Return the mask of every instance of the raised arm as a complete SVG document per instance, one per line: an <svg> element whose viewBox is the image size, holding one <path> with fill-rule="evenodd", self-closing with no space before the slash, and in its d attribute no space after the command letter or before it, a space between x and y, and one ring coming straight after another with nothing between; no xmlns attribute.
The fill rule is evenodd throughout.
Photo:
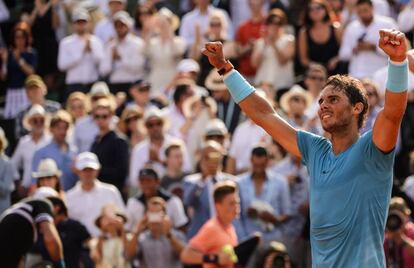
<svg viewBox="0 0 414 268"><path fill-rule="evenodd" d="M254 88L236 71L232 67L224 58L222 44L219 42L211 42L206 44L203 50L203 54L207 56L211 64L216 68L223 71L224 77L224 81L233 98L239 105L246 115L253 120L256 124L260 126L280 144L290 153L296 156L301 157L297 142L297 131L278 115L268 101L254 92Z"/></svg>
<svg viewBox="0 0 414 268"><path fill-rule="evenodd" d="M388 74L386 88L384 108L380 112L377 117L373 129L373 143L383 152L391 152L395 147L401 122L406 109L407 101L408 75L408 63L406 59L406 53L407 49L405 35L401 32L394 30L380 30L380 37L379 46L389 57L389 61Z"/></svg>

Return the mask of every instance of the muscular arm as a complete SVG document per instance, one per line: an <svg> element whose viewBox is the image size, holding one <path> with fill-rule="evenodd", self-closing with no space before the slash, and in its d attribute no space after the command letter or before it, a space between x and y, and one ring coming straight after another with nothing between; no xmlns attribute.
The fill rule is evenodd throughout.
<svg viewBox="0 0 414 268"><path fill-rule="evenodd" d="M57 231L53 223L48 221L46 221L39 223L40 234L41 233L42 233L44 238L44 243L47 250L50 256L53 261L58 261L63 260L63 249L61 241Z"/></svg>

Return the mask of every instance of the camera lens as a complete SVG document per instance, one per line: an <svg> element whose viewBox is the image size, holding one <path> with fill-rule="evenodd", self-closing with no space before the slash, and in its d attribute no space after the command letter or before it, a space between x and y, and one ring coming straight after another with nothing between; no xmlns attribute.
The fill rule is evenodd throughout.
<svg viewBox="0 0 414 268"><path fill-rule="evenodd" d="M272 268L284 268L285 264L284 255L278 255L274 258L273 263L273 264Z"/></svg>
<svg viewBox="0 0 414 268"><path fill-rule="evenodd" d="M403 225L403 221L399 215L397 214L390 213L390 214L387 219L386 226L387 230L392 232L395 231L399 230L402 226Z"/></svg>

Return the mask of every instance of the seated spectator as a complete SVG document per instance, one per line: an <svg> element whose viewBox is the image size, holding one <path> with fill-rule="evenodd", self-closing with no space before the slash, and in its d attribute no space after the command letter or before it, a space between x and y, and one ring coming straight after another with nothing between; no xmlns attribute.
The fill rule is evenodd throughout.
<svg viewBox="0 0 414 268"><path fill-rule="evenodd" d="M87 95L82 92L77 91L70 94L66 102L66 109L72 117L74 124L80 119L86 116L89 112L90 107L89 106L89 101Z"/></svg>
<svg viewBox="0 0 414 268"><path fill-rule="evenodd" d="M186 264L203 264L203 268L223 267L227 268L234 267L233 265L236 261L234 259L234 252L231 254L223 249L229 246L232 248L237 245L237 237L235 229L231 222L238 216L240 205L240 201L238 196L237 185L231 181L223 181L215 184L213 194L215 211L218 213L206 222L190 241L187 246L181 254L181 260Z"/></svg>
<svg viewBox="0 0 414 268"><path fill-rule="evenodd" d="M120 193L115 186L101 182L97 178L98 173L101 166L96 155L89 152L85 152L78 155L75 166L78 171L79 169L79 181L74 188L67 192L67 199L68 213L70 217L79 221L84 225L92 236L93 237L98 237L101 232L94 223L101 212L102 208L107 204L112 203L118 207L123 211L125 211L125 207L121 197Z"/></svg>
<svg viewBox="0 0 414 268"><path fill-rule="evenodd" d="M68 131L72 122L71 116L65 110L59 110L52 118L50 122L50 130L52 134L52 141L35 152L32 162L32 171L35 171L38 167L41 160L47 158L51 158L57 163L58 167L62 172L61 180L62 188L66 191L73 187L78 179L72 168L76 152L76 149L66 141Z"/></svg>
<svg viewBox="0 0 414 268"><path fill-rule="evenodd" d="M130 97L131 95L132 101L126 106L130 106L135 105L142 109L144 113L149 109L155 107L159 107L158 103L150 98L151 86L147 81L142 80L138 80L130 86L129 91Z"/></svg>
<svg viewBox="0 0 414 268"><path fill-rule="evenodd" d="M367 79L362 80L362 81L365 91L366 94L368 98L368 107L367 116L364 124L365 124L360 130L361 134L366 132L372 129L373 126L376 118L378 114L382 108L382 103L381 98L378 91L378 86L373 81L368 79Z"/></svg>
<svg viewBox="0 0 414 268"><path fill-rule="evenodd" d="M11 206L10 197L11 199L11 194L15 187L14 181L16 178L16 174L17 172L13 163L4 153L8 145L8 141L2 128L0 128L0 175L1 173L0 180L0 215L4 211Z"/></svg>
<svg viewBox="0 0 414 268"><path fill-rule="evenodd" d="M318 115L317 113L319 109L318 96L319 98L320 93L324 87L327 80L327 72L326 68L319 64L311 63L308 67L305 73L304 82L305 87L308 92L312 97L312 102L305 111L305 115L311 120L318 120Z"/></svg>
<svg viewBox="0 0 414 268"><path fill-rule="evenodd" d="M16 139L18 139L29 133L29 129L23 125L23 121L25 116L35 104L40 105L44 108L45 112L51 115L57 112L61 107L59 103L50 100L46 100L45 97L47 93L47 89L45 84L40 76L36 75L31 75L26 78L24 86L26 91L27 97L29 101L29 105L22 110L20 110L16 117L16 122L15 131Z"/></svg>
<svg viewBox="0 0 414 268"><path fill-rule="evenodd" d="M122 113L119 120L117 130L125 136L128 140L130 149L132 149L135 145L144 140L145 136L143 128L140 123L142 123L143 117L143 112L141 108L136 105L130 105L125 108Z"/></svg>
<svg viewBox="0 0 414 268"><path fill-rule="evenodd" d="M177 196L182 200L184 192L184 178L187 174L183 172L183 151L181 143L175 142L177 143L171 143L165 150L165 158L166 156L165 165L166 166L165 175L161 179L161 187L166 190L170 193Z"/></svg>
<svg viewBox="0 0 414 268"><path fill-rule="evenodd" d="M125 138L112 129L112 119L114 116L114 110L115 108L109 99L102 99L97 101L92 112L95 122L99 128L99 132L95 139L95 140L91 147L90 151L96 154L101 164L101 168L99 172L99 180L103 182L111 184L117 187L120 192L124 194L124 187L128 172L129 155L128 144Z"/></svg>
<svg viewBox="0 0 414 268"><path fill-rule="evenodd" d="M109 203L103 207L101 213L95 221L95 225L100 229L102 233L97 239L96 247L92 255L96 265L99 267L129 267L128 263L125 256L124 242L126 238L126 234L124 230L124 225L127 219L123 212L113 204Z"/></svg>
<svg viewBox="0 0 414 268"><path fill-rule="evenodd" d="M258 266L256 267L270 268L274 268L276 264L276 266L282 268L292 268L289 256L285 245L284 244L277 241L273 241L269 243L269 246L263 256L263 259L259 261L256 265Z"/></svg>
<svg viewBox="0 0 414 268"><path fill-rule="evenodd" d="M235 180L235 177L229 174L222 172L222 167L223 149L221 145L214 141L207 141L201 152L201 157L199 165L200 172L186 176L184 179L184 199L183 197L184 204L188 210L191 220L188 228L187 237L189 238L193 237L207 220L216 215L215 209L213 205L213 197L211 194L214 184L219 181L228 180Z"/></svg>
<svg viewBox="0 0 414 268"><path fill-rule="evenodd" d="M209 121L204 129L205 129L204 135L204 139L203 143L210 141L214 141L218 143L222 146L223 150L222 170L226 171L227 167L228 159L228 153L229 135L228 131L224 123L219 119L216 118ZM199 159L199 155L196 155L197 162Z"/></svg>
<svg viewBox="0 0 414 268"><path fill-rule="evenodd" d="M387 219L385 235L384 247L386 259L387 267L394 267L400 265L400 267L413 267L414 263L414 255L412 254L414 251L414 224L410 219L411 212L402 198L398 197L393 197L390 202L388 218Z"/></svg>
<svg viewBox="0 0 414 268"><path fill-rule="evenodd" d="M282 223L288 221L291 211L290 194L288 184L285 178L276 174L272 173L267 170L269 155L265 147L257 146L251 152L251 172L239 176L237 182L239 190L241 205L240 220L236 226L238 238L244 239L250 236L256 232L261 232L264 243L274 240L281 240L283 237Z"/></svg>
<svg viewBox="0 0 414 268"><path fill-rule="evenodd" d="M139 186L142 193L130 198L127 203L127 214L128 220L127 229L132 230L141 221L145 214L146 204L149 199L156 196L162 198L166 204L166 212L171 220L171 223L174 228L182 228L188 221L181 201L178 197L167 192L167 191L160 187L160 179L155 170L150 167L144 167L139 171L138 180Z"/></svg>
<svg viewBox="0 0 414 268"><path fill-rule="evenodd" d="M183 234L175 229L174 228L167 214L167 204L161 197L153 197L147 201L147 207L144 217L134 226L133 235L130 241L128 241L126 248L126 257L132 258L139 255L140 267L162 268L166 267L171 268L181 268L182 266L179 257L185 245L185 238Z"/></svg>
<svg viewBox="0 0 414 268"><path fill-rule="evenodd" d="M34 154L37 150L47 145L50 141L51 137L47 130L47 126L45 109L41 105L35 104L31 108L26 114L23 120L23 126L30 131L29 134L20 138L18 144L12 157L12 161L18 170L22 171L22 175L18 190L20 197L25 197L32 183L32 162Z"/></svg>
<svg viewBox="0 0 414 268"><path fill-rule="evenodd" d="M45 187L49 187L55 190L63 200L64 198L64 193L60 183L60 179L62 172L58 168L55 161L51 158L47 158L41 160L38 167L36 171L32 173L32 177L36 179L36 188Z"/></svg>

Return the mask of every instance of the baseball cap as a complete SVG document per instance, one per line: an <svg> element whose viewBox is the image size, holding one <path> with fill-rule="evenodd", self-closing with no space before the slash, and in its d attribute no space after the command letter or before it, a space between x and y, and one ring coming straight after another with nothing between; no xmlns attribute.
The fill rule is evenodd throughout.
<svg viewBox="0 0 414 268"><path fill-rule="evenodd" d="M177 72L197 72L197 74L200 70L200 67L198 63L195 60L191 59L184 59L180 61L177 66Z"/></svg>
<svg viewBox="0 0 414 268"><path fill-rule="evenodd" d="M146 177L151 177L156 179L160 178L159 177L156 171L152 168L148 167L145 167L141 169L139 173L139 178Z"/></svg>
<svg viewBox="0 0 414 268"><path fill-rule="evenodd" d="M78 170L82 170L88 168L90 168L96 170L100 169L101 166L97 157L96 154L89 152L83 152L78 155L76 162L76 167Z"/></svg>
<svg viewBox="0 0 414 268"><path fill-rule="evenodd" d="M88 13L86 9L75 9L72 15L72 20L73 22L80 21L89 21L90 18Z"/></svg>
<svg viewBox="0 0 414 268"><path fill-rule="evenodd" d="M119 11L114 15L113 20L114 23L118 21L122 22L125 25L129 28L131 28L133 24L133 21L131 17L128 12L121 10L123 11Z"/></svg>
<svg viewBox="0 0 414 268"><path fill-rule="evenodd" d="M98 81L93 84L89 93L91 96L98 95L104 95L106 96L110 94L110 91L108 86L105 82L101 81Z"/></svg>
<svg viewBox="0 0 414 268"><path fill-rule="evenodd" d="M209 121L206 127L206 131L205 136L223 136L227 135L228 131L224 123L219 119L214 119Z"/></svg>

